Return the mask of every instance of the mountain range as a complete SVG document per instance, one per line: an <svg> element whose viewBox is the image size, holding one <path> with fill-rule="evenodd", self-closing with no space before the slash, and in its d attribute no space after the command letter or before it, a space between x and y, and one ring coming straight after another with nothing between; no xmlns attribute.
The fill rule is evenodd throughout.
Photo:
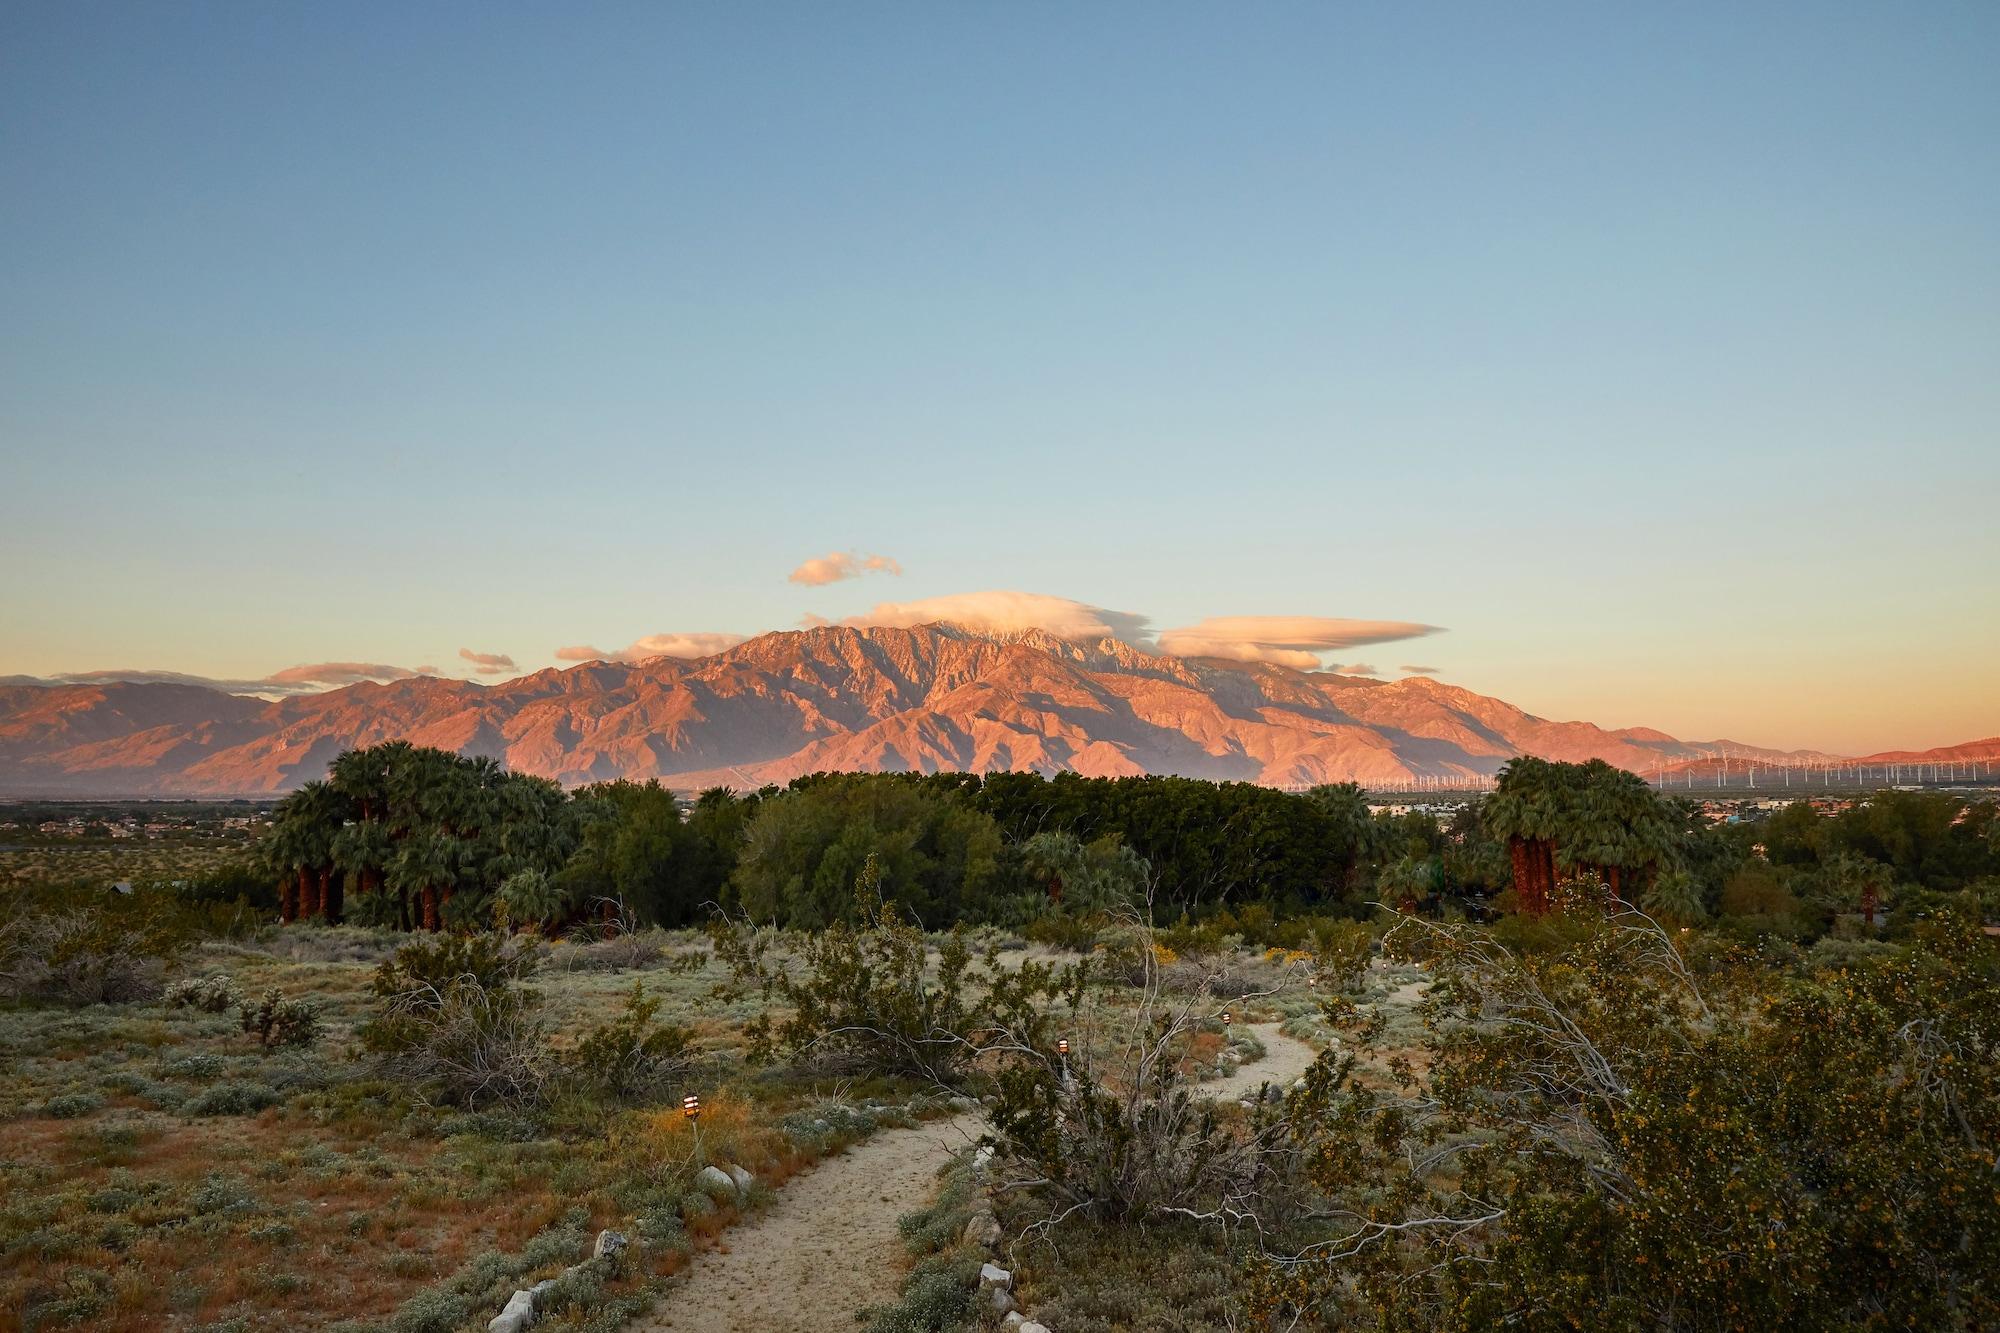
<svg viewBox="0 0 2000 1333"><path fill-rule="evenodd" d="M1036 630L1001 635L936 622L912 628L825 627L765 634L710 656L552 668L493 685L430 677L362 684L274 701L188 684L145 682L0 686L0 791L18 795L253 795L281 792L320 775L341 750L396 738L496 760L570 784L613 778L659 778L678 788L761 785L820 770L1031 770L1103 776L1170 774L1286 785L1352 780L1375 786L1488 776L1518 753L1572 761L1595 757L1643 773L1719 752L1776 763L1850 763L1838 756L1677 739L1659 731L1544 720L1500 700L1421 676L1388 681L1242 661L1147 652L1115 638L1079 643Z"/></svg>

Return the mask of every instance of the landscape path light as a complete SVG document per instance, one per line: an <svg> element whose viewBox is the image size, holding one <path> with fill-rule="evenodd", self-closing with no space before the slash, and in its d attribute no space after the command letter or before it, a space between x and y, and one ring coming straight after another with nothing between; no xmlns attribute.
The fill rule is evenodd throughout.
<svg viewBox="0 0 2000 1333"><path fill-rule="evenodd" d="M699 1127L699 1119L702 1109L698 1095L688 1094L682 1100L683 1115L690 1124L692 1129L694 1149L694 1161L697 1168L704 1164Z"/></svg>

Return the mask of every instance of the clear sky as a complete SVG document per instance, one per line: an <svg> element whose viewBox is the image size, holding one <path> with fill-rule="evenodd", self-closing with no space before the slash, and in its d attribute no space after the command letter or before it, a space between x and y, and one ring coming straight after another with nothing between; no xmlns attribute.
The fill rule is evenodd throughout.
<svg viewBox="0 0 2000 1333"><path fill-rule="evenodd" d="M1214 616L1355 617L1444 627L1422 638L1327 654L1328 663L1421 667L1546 715L1847 752L2000 733L2000 7L1994 4L1366 5L172 4L5 0L0 17L0 676L148 667L240 681L326 661L476 671L467 651L541 668L564 646L618 650L651 634L742 634L981 589L1046 593L1182 629ZM897 566L813 586L786 576L839 551Z"/></svg>

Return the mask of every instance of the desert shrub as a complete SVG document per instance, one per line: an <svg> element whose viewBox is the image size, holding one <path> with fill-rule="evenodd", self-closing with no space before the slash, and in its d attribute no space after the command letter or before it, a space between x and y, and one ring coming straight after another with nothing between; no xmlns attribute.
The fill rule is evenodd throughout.
<svg viewBox="0 0 2000 1333"><path fill-rule="evenodd" d="M1329 1226L1308 1245L1263 1264L1253 1279L1260 1318L1346 1328L1473 1330L1512 1324L1671 1333L1703 1329L1993 1328L2000 1317L2000 1200L1989 1187L2000 1117L2000 947L1971 919L1939 919L1909 948L1847 957L1837 972L1798 976L1795 963L1693 972L1674 933L1640 915L1598 916L1573 944L1550 953L1516 953L1495 930L1405 922L1384 949L1430 963L1423 1061L1404 1063L1389 1084L1336 1084L1325 1056L1288 1104Z"/></svg>
<svg viewBox="0 0 2000 1333"><path fill-rule="evenodd" d="M449 936L409 943L379 966L373 985L380 1012L358 1031L364 1047L380 1058L392 1074L434 1089L448 1102L467 1106L536 1100L543 1091L546 1072L538 993L517 983L534 972L541 958L539 946L496 934L463 937Z"/></svg>
<svg viewBox="0 0 2000 1333"><path fill-rule="evenodd" d="M99 890L11 890L0 910L0 996L72 1004L119 1003L148 998L159 992L163 972L193 943L188 923L153 896L105 894Z"/></svg>
<svg viewBox="0 0 2000 1333"><path fill-rule="evenodd" d="M72 1119L86 1116L103 1107L105 1102L103 1097L95 1093L77 1092L52 1097L43 1105L43 1114L53 1118Z"/></svg>
<svg viewBox="0 0 2000 1333"><path fill-rule="evenodd" d="M247 1212L255 1207L255 1199L244 1178L219 1172L210 1172L188 1198L189 1208L194 1213L201 1216L233 1212Z"/></svg>
<svg viewBox="0 0 2000 1333"><path fill-rule="evenodd" d="M303 1047L315 1044L321 1033L321 1024L316 1006L309 1001L285 998L279 989L272 987L255 1006L246 1001L241 1004L239 1014L243 1030L256 1035L264 1047Z"/></svg>
<svg viewBox="0 0 2000 1333"><path fill-rule="evenodd" d="M651 1092L684 1075L693 1062L693 1032L688 1028L655 1022L661 1000L647 995L642 984L635 983L622 1011L614 1019L591 1029L564 1056L563 1063L568 1082L611 1097L631 1097Z"/></svg>
<svg viewBox="0 0 2000 1333"><path fill-rule="evenodd" d="M281 1098L276 1090L263 1083L246 1081L234 1081L214 1085L180 1103L179 1109L183 1114L193 1117L235 1116L250 1115L279 1103Z"/></svg>
<svg viewBox="0 0 2000 1333"><path fill-rule="evenodd" d="M858 1316L868 1333L953 1333L973 1322L981 1257L970 1248L931 1256L920 1261L906 1279L899 1299L894 1304L863 1310Z"/></svg>
<svg viewBox="0 0 2000 1333"><path fill-rule="evenodd" d="M273 874L247 857L231 860L195 874L148 884L146 888L165 893L189 905L243 906L266 914L278 908L278 893Z"/></svg>
<svg viewBox="0 0 2000 1333"><path fill-rule="evenodd" d="M1054 948L1079 953L1088 953L1097 947L1101 933L1110 925L1110 919L1099 913L1076 916L1053 912L1030 919L1022 928L1022 933L1027 940Z"/></svg>
<svg viewBox="0 0 2000 1333"><path fill-rule="evenodd" d="M1240 1257L1192 1224L1165 1224L1142 1229L1110 1226L1077 1228L1065 1235L1059 1260L1047 1249L1030 1252L1016 1266L1016 1275L1032 1283L1034 1318L1062 1333L1128 1333L1132 1330L1214 1330L1256 1328L1242 1310Z"/></svg>
<svg viewBox="0 0 2000 1333"><path fill-rule="evenodd" d="M453 1292L435 1289L421 1292L402 1303L387 1323L392 1333L450 1333L469 1318L471 1310L465 1297Z"/></svg>
<svg viewBox="0 0 2000 1333"><path fill-rule="evenodd" d="M225 1062L221 1056L207 1052L198 1052L179 1057L162 1065L160 1071L163 1076L195 1082L206 1082L221 1075L225 1067ZM133 1093L141 1090L133 1087Z"/></svg>
<svg viewBox="0 0 2000 1333"><path fill-rule="evenodd" d="M1356 989L1374 955L1374 934L1365 923L1348 919L1318 918L1311 923L1309 947L1313 956L1313 967L1325 982L1349 991Z"/></svg>
<svg viewBox="0 0 2000 1333"><path fill-rule="evenodd" d="M1020 1192L1046 1208L1045 1217L1029 1228L1044 1235L1069 1217L1138 1225L1197 1214L1229 1227L1244 1218L1275 1218L1294 1202L1287 1125L1262 1105L1244 1121L1225 1121L1217 1107L1190 1087L1182 1068L1195 1036L1212 1024L1217 997L1205 989L1170 998L1156 965L1150 967L1125 1032L1061 1055L1046 1034L1007 1033L1002 1047L1012 1053L998 1073L992 1135L1008 1178L1026 1182ZM1149 959L1161 956L1152 941L1143 952Z"/></svg>
<svg viewBox="0 0 2000 1333"><path fill-rule="evenodd" d="M665 935L657 931L639 931L568 944L554 953L552 962L565 970L613 972L649 969L660 964L665 956Z"/></svg>
<svg viewBox="0 0 2000 1333"><path fill-rule="evenodd" d="M37 1284L28 1290L22 1327L32 1329L58 1328L84 1324L105 1313L111 1307L113 1294L109 1277L93 1269L78 1267L69 1270L60 1278Z"/></svg>
<svg viewBox="0 0 2000 1333"><path fill-rule="evenodd" d="M1075 1007L1089 973L1085 964L1058 970L1046 964L1027 963L1014 972L1001 967L993 950L976 966L963 930L953 932L940 944L935 978L929 977L927 940L921 929L900 919L893 904L857 903L854 922L841 921L804 939L798 974L769 960L771 934L722 924L717 929L717 952L731 967L739 983L756 982L767 999L775 995L791 1010L776 1027L762 1014L747 1027L754 1057L769 1058L776 1046L859 1072L911 1075L946 1085L961 1080L1002 1033L1037 1033L1046 1029L1045 1006L1062 998Z"/></svg>
<svg viewBox="0 0 2000 1333"><path fill-rule="evenodd" d="M228 1013L238 1008L244 999L233 981L222 973L204 977L179 979L167 985L161 995L161 1003L171 1009L187 1008L210 1014Z"/></svg>

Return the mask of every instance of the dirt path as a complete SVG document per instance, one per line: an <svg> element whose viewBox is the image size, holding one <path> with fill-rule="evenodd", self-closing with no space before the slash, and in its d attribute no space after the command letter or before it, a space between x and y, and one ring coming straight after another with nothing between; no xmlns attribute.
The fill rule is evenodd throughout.
<svg viewBox="0 0 2000 1333"><path fill-rule="evenodd" d="M1302 1076L1317 1057L1317 1052L1306 1044L1280 1032L1281 1024L1275 1022L1248 1025L1267 1050L1265 1057L1243 1066L1229 1076L1198 1085L1202 1093L1217 1098L1238 1098L1254 1094L1263 1084L1270 1083L1288 1091L1295 1080Z"/></svg>
<svg viewBox="0 0 2000 1333"><path fill-rule="evenodd" d="M884 1130L786 1184L769 1210L722 1234L719 1248L697 1257L687 1278L666 1293L657 1312L630 1326L634 1333L747 1333L751 1330L792 1333L851 1327L854 1310L895 1299L908 1260L896 1224L901 1215L928 1204L936 1194L936 1172L950 1152L969 1145L984 1128L980 1116L969 1114L912 1128Z"/></svg>

